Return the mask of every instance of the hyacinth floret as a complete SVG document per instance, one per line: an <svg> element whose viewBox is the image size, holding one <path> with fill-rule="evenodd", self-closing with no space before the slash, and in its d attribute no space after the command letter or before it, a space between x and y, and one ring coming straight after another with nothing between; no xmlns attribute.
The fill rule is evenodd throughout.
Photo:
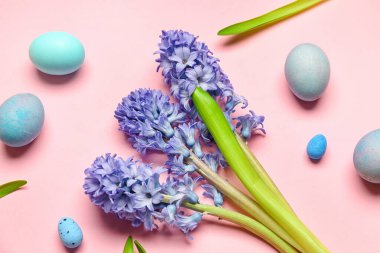
<svg viewBox="0 0 380 253"><path fill-rule="evenodd" d="M202 219L202 214L198 212L196 212L191 215L190 216L182 214L177 214L175 217L175 224L181 231L187 235L197 227L199 223Z"/></svg>
<svg viewBox="0 0 380 253"><path fill-rule="evenodd" d="M265 134L266 133L264 127L263 129L263 124L265 117L263 116L257 115L252 111L250 109L250 113L243 116L240 116L236 118L238 121L237 125L238 129L240 126L240 135L246 140L250 138L253 132L258 131L260 131Z"/></svg>
<svg viewBox="0 0 380 253"><path fill-rule="evenodd" d="M186 144L183 140L182 137L178 131L175 131L175 132L174 136L169 139L167 143L166 147L164 151L166 154L173 155L180 155L186 158L188 158L190 155L190 151Z"/></svg>
<svg viewBox="0 0 380 253"><path fill-rule="evenodd" d="M202 195L213 200L215 206L219 207L223 205L223 197L221 193L212 185L208 184L204 184L201 186L205 191Z"/></svg>
<svg viewBox="0 0 380 253"><path fill-rule="evenodd" d="M198 178L194 180L192 177L187 174L186 174L182 177L178 177L176 176L171 178L167 178L167 180L165 184L163 189L163 193L172 196L170 200L170 204L176 203L176 206L179 207L182 203L183 201L187 201L190 203L197 203L199 202L199 198L195 192L194 191L196 185L199 180Z"/></svg>
<svg viewBox="0 0 380 253"><path fill-rule="evenodd" d="M212 153L214 154L207 153L202 159L207 166L216 173L217 173L218 168L220 164L219 159L219 154L221 153Z"/></svg>
<svg viewBox="0 0 380 253"><path fill-rule="evenodd" d="M195 142L195 124L184 123L179 125L178 125L177 129L179 134L182 138L188 148L192 148L194 146Z"/></svg>
<svg viewBox="0 0 380 253"><path fill-rule="evenodd" d="M169 156L169 158L167 162L165 163L169 168L169 172L174 175L178 175L182 176L186 174L193 173L196 169L196 167L194 165L186 163L184 160L184 157L181 155L177 156Z"/></svg>

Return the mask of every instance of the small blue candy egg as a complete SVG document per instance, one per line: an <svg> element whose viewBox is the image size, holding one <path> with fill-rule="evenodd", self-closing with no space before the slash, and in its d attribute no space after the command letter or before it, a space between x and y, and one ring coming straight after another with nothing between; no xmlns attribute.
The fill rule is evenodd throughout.
<svg viewBox="0 0 380 253"><path fill-rule="evenodd" d="M294 95L300 99L306 101L313 101L319 98L325 90L328 84L330 76L330 66L329 61L325 53L316 45L305 43L297 46L290 52L286 60L285 67L285 75L290 88Z"/></svg>
<svg viewBox="0 0 380 253"><path fill-rule="evenodd" d="M54 75L65 75L74 72L79 69L83 62L84 62L85 54L84 48L82 44L77 38L70 34L65 32L48 32L41 35L32 42L29 49L29 55L31 60L37 69L47 74Z"/></svg>
<svg viewBox="0 0 380 253"><path fill-rule="evenodd" d="M34 140L39 134L43 125L44 119L44 108L39 98L34 95L26 93L21 93L8 98L0 107L0 140L10 147L20 147L28 144Z"/></svg>
<svg viewBox="0 0 380 253"><path fill-rule="evenodd" d="M318 160L322 158L326 151L327 145L327 141L324 135L320 134L319 134L315 136L308 142L307 147L307 153L309 157L310 158L314 160Z"/></svg>
<svg viewBox="0 0 380 253"><path fill-rule="evenodd" d="M81 229L77 223L72 219L68 217L63 217L59 222L58 226L58 230L59 236L61 240L65 247L70 248L75 248L79 246L82 242L83 238L83 234Z"/></svg>
<svg viewBox="0 0 380 253"><path fill-rule="evenodd" d="M370 132L360 139L355 148L353 156L354 165L359 175L364 179L369 182L376 183L380 183L380 129L378 129Z"/></svg>

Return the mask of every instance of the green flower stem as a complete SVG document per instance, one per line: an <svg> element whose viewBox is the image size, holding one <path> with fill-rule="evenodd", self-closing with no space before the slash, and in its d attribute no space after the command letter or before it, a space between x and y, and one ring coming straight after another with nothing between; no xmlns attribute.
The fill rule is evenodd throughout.
<svg viewBox="0 0 380 253"><path fill-rule="evenodd" d="M196 204L184 203L183 206L193 210L214 216L231 222L235 224L240 226L253 234L261 238L267 242L280 252L283 253L297 253L297 250L296 250L270 230L260 223L253 219L237 212L232 211L222 208L209 205Z"/></svg>
<svg viewBox="0 0 380 253"><path fill-rule="evenodd" d="M198 173L206 179L214 186L224 195L231 200L238 206L248 213L251 217L257 220L295 248L301 252L304 252L299 244L260 207L255 201L246 195L238 189L229 183L212 170L202 161L194 154L191 152L189 160L196 168Z"/></svg>
<svg viewBox="0 0 380 253"><path fill-rule="evenodd" d="M249 148L246 143L239 134L235 132L235 136L240 146L243 150L250 162L252 167L256 170L260 177L264 182L270 189L279 199L279 200L283 202L284 206L288 206L287 207L296 217L296 214L292 208L286 200L278 188L260 163L252 152ZM319 242L317 238L313 239ZM303 251L298 248L296 249L300 250L301 252ZM313 234L311 236L315 237Z"/></svg>
<svg viewBox="0 0 380 253"><path fill-rule="evenodd" d="M279 200L283 202L284 206L287 206L290 211L294 213L294 211L293 210L284 197L273 181L269 176L265 170L257 159L251 151L240 135L235 132L235 137L239 144L249 160L250 163L254 170L258 173L260 177L268 187L279 199Z"/></svg>
<svg viewBox="0 0 380 253"><path fill-rule="evenodd" d="M240 213L223 208L217 207L211 205L197 204L192 204L187 202L183 202L182 206L195 211L203 213L205 215L211 215L219 218L225 220L229 221L245 229L255 235L261 238L267 242L280 252L283 253L298 253L298 251L296 250L269 229L257 221L247 216ZM170 203L171 196L165 195L164 196L163 202Z"/></svg>
<svg viewBox="0 0 380 253"><path fill-rule="evenodd" d="M198 86L193 93L192 98L195 105L200 116L203 120L226 160L235 173L246 188L264 210L286 230L301 246L307 253L326 253L328 251L315 237L306 227L279 199L262 180L259 174L253 169L247 156L237 141L233 132L221 109L214 99L205 91Z"/></svg>

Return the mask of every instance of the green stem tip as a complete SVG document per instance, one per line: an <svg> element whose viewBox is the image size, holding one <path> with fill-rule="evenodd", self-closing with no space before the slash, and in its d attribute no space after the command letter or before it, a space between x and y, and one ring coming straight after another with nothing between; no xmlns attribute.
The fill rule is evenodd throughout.
<svg viewBox="0 0 380 253"><path fill-rule="evenodd" d="M302 12L322 2L327 0L298 0L289 4L274 10L258 17L248 20L231 25L222 29L218 33L218 35L231 35L238 34L253 30L259 30L264 27L275 23Z"/></svg>
<svg viewBox="0 0 380 253"><path fill-rule="evenodd" d="M17 190L21 187L27 184L27 181L23 180L17 180L15 181L9 182L2 185L0 185L0 198L1 198Z"/></svg>

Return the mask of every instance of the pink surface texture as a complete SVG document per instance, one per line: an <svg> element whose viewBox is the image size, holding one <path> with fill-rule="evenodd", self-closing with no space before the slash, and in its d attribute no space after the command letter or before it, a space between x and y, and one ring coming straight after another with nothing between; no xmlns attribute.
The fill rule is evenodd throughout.
<svg viewBox="0 0 380 253"><path fill-rule="evenodd" d="M248 99L250 109L266 116L265 126L268 136L257 136L250 142L250 146L301 218L333 253L379 253L380 201L380 187L366 183L357 176L352 163L353 150L359 138L369 131L380 127L379 109L380 79L380 35L380 2L375 0L359 1L352 0L328 1L309 11L254 34L235 37L218 37L217 31L227 25L259 15L285 4L290 1L226 0L193 1L71 0L62 1L40 0L0 0L0 102L19 92L30 92L38 96L45 106L46 118L42 133L37 140L27 147L15 149L0 145L0 183L25 178L29 183L25 188L0 200L0 253L38 252L43 253L73 252L84 253L122 252L127 236L131 234L143 244L149 253L189 252L245 252L268 253L275 251L260 240L229 224L208 217L193 234L194 240L190 241L180 232L164 228L159 232L151 233L132 229L129 224L104 213L92 204L82 189L84 171L97 156L110 152L126 157L133 155L139 157L119 131L113 112L121 98L133 90L140 87L168 90L156 69L155 52L161 29L183 29L199 36L221 61L221 66L229 76L237 92ZM305 41L321 46L328 56L331 64L331 79L324 96L315 103L304 103L296 99L288 89L284 75L284 64L287 55L294 46ZM44 32L57 30L69 32L81 40L85 46L86 58L83 67L75 74L59 77L48 76L37 71L28 59L28 48L33 39ZM57 222L63 216L71 216L81 225L84 235L83 245L76 250L66 250L60 242L57 231ZM306 143L317 133L324 133L328 140L328 151L319 163L312 163L306 156ZM160 164L163 160L162 155L149 155L143 160ZM231 171L226 171L227 176L233 178Z"/></svg>

